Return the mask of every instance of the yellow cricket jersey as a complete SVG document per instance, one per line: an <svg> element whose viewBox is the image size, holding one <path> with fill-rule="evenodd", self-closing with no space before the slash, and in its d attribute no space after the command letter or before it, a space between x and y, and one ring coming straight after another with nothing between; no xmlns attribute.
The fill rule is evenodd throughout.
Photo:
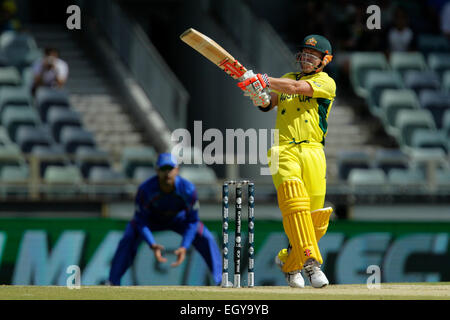
<svg viewBox="0 0 450 320"><path fill-rule="evenodd" d="M293 72L284 75L282 78L307 81L312 87L314 92L312 97L297 94L293 95L273 91L278 94L278 107L276 124L275 128L279 130L279 139L280 143L291 142L297 143L304 142L325 144L325 137L327 133L327 119L335 97L336 87L335 81L324 72L315 73L310 75L302 76L300 72Z"/></svg>

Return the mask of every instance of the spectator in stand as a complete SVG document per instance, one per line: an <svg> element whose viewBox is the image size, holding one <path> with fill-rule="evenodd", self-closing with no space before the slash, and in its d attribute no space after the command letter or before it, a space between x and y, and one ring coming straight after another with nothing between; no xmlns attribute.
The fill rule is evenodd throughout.
<svg viewBox="0 0 450 320"><path fill-rule="evenodd" d="M408 14L404 8L399 5L395 10L393 19L393 23L389 30L387 35L388 37L389 48L391 52L400 51L409 51L413 49L414 45L414 33L410 26Z"/></svg>
<svg viewBox="0 0 450 320"><path fill-rule="evenodd" d="M0 1L0 34L4 32L5 31L18 30L22 27L21 26L20 22L14 17L17 11L17 8L14 0L4 0L4 1Z"/></svg>
<svg viewBox="0 0 450 320"><path fill-rule="evenodd" d="M441 26L441 30L442 32L448 39L450 42L450 2L447 2L443 7L440 18Z"/></svg>
<svg viewBox="0 0 450 320"><path fill-rule="evenodd" d="M32 67L34 78L32 89L33 96L36 90L39 86L44 86L58 88L62 88L65 84L67 80L68 76L69 70L68 64L63 60L59 58L59 53L57 49L53 48L46 48L45 53L43 58L38 60L34 63Z"/></svg>

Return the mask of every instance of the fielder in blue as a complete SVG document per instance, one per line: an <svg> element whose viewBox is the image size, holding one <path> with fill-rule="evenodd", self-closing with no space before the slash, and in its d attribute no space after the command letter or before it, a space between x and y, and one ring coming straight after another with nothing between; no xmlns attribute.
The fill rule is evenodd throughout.
<svg viewBox="0 0 450 320"><path fill-rule="evenodd" d="M121 277L132 264L136 254L138 246L143 238L153 252L158 262L164 263L168 260L161 255L165 247L155 242L152 231L172 230L182 236L182 241L179 248L174 251L178 259L170 265L174 267L178 266L184 261L187 251L191 245L199 252L209 267L216 285L221 283L222 264L220 251L211 233L203 223L199 220L198 213L199 206L195 187L192 183L178 175L178 167L176 158L171 153L164 153L159 155L156 166L157 175L148 179L139 186L135 201L135 213L133 219L128 223L123 237L119 243L113 259L109 277L110 285L120 285Z"/></svg>

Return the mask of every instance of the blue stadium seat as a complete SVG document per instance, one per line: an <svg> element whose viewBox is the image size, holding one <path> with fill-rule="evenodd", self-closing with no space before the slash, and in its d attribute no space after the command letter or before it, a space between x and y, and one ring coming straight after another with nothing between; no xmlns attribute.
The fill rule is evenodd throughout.
<svg viewBox="0 0 450 320"><path fill-rule="evenodd" d="M347 181L353 193L362 194L371 194L374 192L378 192L382 191L385 187L387 180L386 175L383 170L376 168L363 169L359 169L355 168L350 170Z"/></svg>
<svg viewBox="0 0 450 320"><path fill-rule="evenodd" d="M4 31L0 36L0 47L2 51L5 55L8 60L9 64L22 68L22 67L30 65L41 53L32 35L26 32L8 31Z"/></svg>
<svg viewBox="0 0 450 320"><path fill-rule="evenodd" d="M426 178L422 171L413 169L392 169L388 174L388 183L403 191L409 187L420 187L424 185Z"/></svg>
<svg viewBox="0 0 450 320"><path fill-rule="evenodd" d="M367 169L371 167L371 155L368 151L364 150L343 150L338 153L337 159L338 171L338 175L341 180L347 180L349 173L352 169Z"/></svg>
<svg viewBox="0 0 450 320"><path fill-rule="evenodd" d="M82 128L76 127L72 127L68 126L70 127L65 127L61 130L60 141L64 148L67 153L75 153L78 147L83 146L88 146L95 147L96 143L94 137L92 133Z"/></svg>
<svg viewBox="0 0 450 320"><path fill-rule="evenodd" d="M406 71L404 78L405 87L414 90L417 94L422 90L426 89L439 90L440 88L440 80L438 74L432 71Z"/></svg>
<svg viewBox="0 0 450 320"><path fill-rule="evenodd" d="M42 121L47 122L47 112L50 107L55 105L60 106L65 106L69 107L70 106L68 94L67 90L58 89L54 89L46 87L40 87L36 90L35 99L35 103L38 110L41 116Z"/></svg>
<svg viewBox="0 0 450 320"><path fill-rule="evenodd" d="M381 169L387 174L388 174L390 170L395 169L404 169L408 168L409 163L409 159L407 155L398 149L377 149L375 153L374 160L374 167Z"/></svg>
<svg viewBox="0 0 450 320"><path fill-rule="evenodd" d="M30 153L33 147L38 145L43 146L49 146L54 142L49 133L49 132L42 127L21 126L17 130L15 142L16 142L24 153Z"/></svg>
<svg viewBox="0 0 450 320"><path fill-rule="evenodd" d="M79 113L69 108L59 107L50 107L48 110L47 119L47 123L49 124L52 134L53 138L58 142L60 142L60 136L61 130L65 127L69 126L74 127L82 127L82 122L81 117Z"/></svg>
<svg viewBox="0 0 450 320"><path fill-rule="evenodd" d="M88 182L87 191L90 194L97 196L105 196L116 197L121 194L126 192L126 187L127 179L125 175L121 172L115 171L114 169L105 167L94 167L90 170L87 182Z"/></svg>
<svg viewBox="0 0 450 320"><path fill-rule="evenodd" d="M380 97L383 91L387 89L399 89L403 88L403 84L400 76L397 72L391 71L383 71L375 70L367 72L366 81L366 87L369 92L368 98L367 103L368 101L369 108L372 114L381 117L381 114L379 106L380 101Z"/></svg>
<svg viewBox="0 0 450 320"><path fill-rule="evenodd" d="M442 128L442 123L444 112L450 108L450 93L444 93L440 91L430 90L422 90L419 95L420 105L425 109L429 110L432 114L434 118L436 125L438 129Z"/></svg>

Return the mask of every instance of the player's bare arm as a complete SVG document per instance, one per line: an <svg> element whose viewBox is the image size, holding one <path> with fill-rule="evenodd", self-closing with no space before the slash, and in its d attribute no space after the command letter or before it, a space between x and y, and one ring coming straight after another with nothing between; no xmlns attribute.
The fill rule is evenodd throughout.
<svg viewBox="0 0 450 320"><path fill-rule="evenodd" d="M291 94L289 95L299 94L312 97L314 92L312 87L307 81L301 80L296 80L285 78L276 78L268 77L271 89L278 91L282 93Z"/></svg>

